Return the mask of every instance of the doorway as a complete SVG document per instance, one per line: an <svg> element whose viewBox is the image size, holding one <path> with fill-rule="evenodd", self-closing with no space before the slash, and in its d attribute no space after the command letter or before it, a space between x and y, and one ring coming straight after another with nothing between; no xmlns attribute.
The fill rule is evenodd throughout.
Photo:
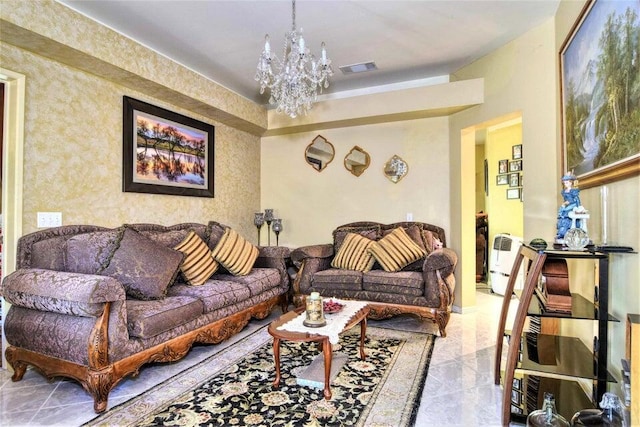
<svg viewBox="0 0 640 427"><path fill-rule="evenodd" d="M4 87L2 139L2 155L1 198L0 207L1 211L2 245L2 278L14 271L16 264L16 252L18 238L22 235L23 175L24 119L26 76L0 67L0 82ZM2 368L7 369L7 363L4 356L7 345L4 335L3 323L0 318L0 327L2 331ZM0 297L2 320L7 316L8 304Z"/></svg>
<svg viewBox="0 0 640 427"><path fill-rule="evenodd" d="M491 287L491 255L493 241L497 235L506 234L519 237L523 236L524 211L523 207L525 198L522 160L522 117L519 111L465 128L461 131L461 168L460 175L461 197L461 247L462 259L469 260L462 263L460 294L456 294L456 298L460 297L462 309L474 307L478 275L483 280L482 285L488 291ZM485 248L478 248L478 234L484 232ZM477 226L480 212L482 213L487 225L486 229ZM480 256L484 257L481 263L477 262Z"/></svg>

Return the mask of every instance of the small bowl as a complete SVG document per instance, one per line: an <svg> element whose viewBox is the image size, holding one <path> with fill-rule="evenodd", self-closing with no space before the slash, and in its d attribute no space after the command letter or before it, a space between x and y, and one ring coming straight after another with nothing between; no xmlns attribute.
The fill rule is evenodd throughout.
<svg viewBox="0 0 640 427"><path fill-rule="evenodd" d="M331 314L336 313L342 310L345 306L344 304L338 303L334 301L331 301L332 302L331 307L330 305L328 309L326 304L330 301L325 301L324 303L323 301L323 312L327 314Z"/></svg>

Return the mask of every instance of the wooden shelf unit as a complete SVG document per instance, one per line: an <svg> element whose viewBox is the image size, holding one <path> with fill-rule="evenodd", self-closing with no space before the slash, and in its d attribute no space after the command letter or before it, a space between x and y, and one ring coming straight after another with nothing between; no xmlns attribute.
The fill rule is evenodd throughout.
<svg viewBox="0 0 640 427"><path fill-rule="evenodd" d="M557 410L568 419L578 410L593 407L607 390L607 382L615 382L614 378L607 370L608 322L620 321L609 314L609 283L608 279L609 265L609 255L605 253L584 251L546 250L540 251L526 245L522 245L514 262L507 286L500 316L495 357L494 378L495 384L503 383L502 425L508 427L510 420L519 421L525 420L529 410L540 408L545 390L555 394ZM535 292L545 260L556 258L598 262L598 274L593 303L578 294L572 294L572 313L560 313L545 311ZM524 324L527 317L595 320L598 324L598 334L591 349L578 339L547 334L523 333ZM505 333L506 320L511 298L514 294L514 286L521 264L524 268L525 280L523 290L517 293L519 302L510 337L504 372L501 374L501 359ZM576 381L581 378L591 380L593 384L593 396L588 396ZM529 393L520 400L527 398L528 406L513 404L519 399L513 387L519 387ZM536 380L531 384L531 378Z"/></svg>

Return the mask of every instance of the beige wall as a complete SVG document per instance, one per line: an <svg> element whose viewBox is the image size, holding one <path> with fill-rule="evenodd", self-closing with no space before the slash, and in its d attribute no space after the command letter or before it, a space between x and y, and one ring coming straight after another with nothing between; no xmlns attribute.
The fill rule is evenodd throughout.
<svg viewBox="0 0 640 427"><path fill-rule="evenodd" d="M407 213L412 213L414 220L435 224L449 231L449 188L448 120L446 117L402 121L373 125L326 129L319 133L336 147L335 159L321 172L316 171L305 160L305 149L319 132L310 132L262 138L262 206L275 209L275 214L283 219L284 230L279 238L282 245L293 246L332 242L332 229L339 225L349 222L370 220L385 223L404 221ZM369 168L357 178L344 168L343 159L356 144L369 153L371 160ZM395 154L403 158L409 165L408 175L395 185L383 175L383 165ZM263 229L263 242L267 240Z"/></svg>
<svg viewBox="0 0 640 427"><path fill-rule="evenodd" d="M556 55L554 43L553 18L501 48L454 73L455 79L485 78L485 103L451 116L450 127L451 171L450 179L452 188L451 209L452 236L457 239L451 245L463 253L470 254L475 244L474 218L465 207L468 200L474 198L473 180L466 178L467 168L474 166L468 157L474 155L472 136L464 136L488 125L495 124L521 114L522 124L523 156L527 159L527 177L523 207L524 211L524 236L527 241L534 237L551 235L555 220L556 198L549 195L549 189L557 188L556 177L548 172L556 165L558 156L554 123L556 123ZM471 256L461 258L457 269L458 283L455 294L456 302L462 308L475 306L475 267ZM549 165L549 167L538 167L533 165Z"/></svg>

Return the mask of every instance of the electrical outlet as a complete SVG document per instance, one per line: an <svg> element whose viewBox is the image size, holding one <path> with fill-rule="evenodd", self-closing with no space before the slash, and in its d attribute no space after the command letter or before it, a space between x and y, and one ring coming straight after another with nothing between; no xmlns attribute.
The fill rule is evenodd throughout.
<svg viewBox="0 0 640 427"><path fill-rule="evenodd" d="M37 212L37 228L44 228L57 227L62 225L62 212Z"/></svg>
<svg viewBox="0 0 640 427"><path fill-rule="evenodd" d="M413 221L413 214L411 213L407 213L406 216L406 220L409 221Z"/></svg>

